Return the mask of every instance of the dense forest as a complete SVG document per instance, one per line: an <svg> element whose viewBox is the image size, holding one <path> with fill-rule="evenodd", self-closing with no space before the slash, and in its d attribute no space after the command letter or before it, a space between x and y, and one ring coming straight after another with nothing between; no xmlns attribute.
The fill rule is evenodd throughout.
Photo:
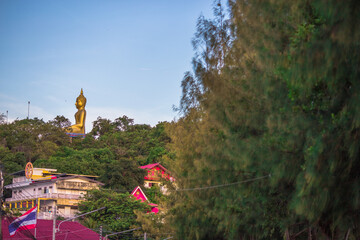
<svg viewBox="0 0 360 240"><path fill-rule="evenodd" d="M147 206L121 205L135 212L125 223L121 207L108 214L118 214L116 220L100 213L86 220L90 224L107 223L112 231L140 226L158 240L164 232L175 239L248 239L351 240L360 239L360 18L360 2L355 0L342 1L328 0L295 0L291 1L229 0L225 7L220 0L214 2L214 17L210 19L200 16L197 23L197 30L192 41L195 52L192 71L186 72L182 81L182 97L176 110L181 115L177 121L160 123L154 127L136 124L126 116L111 120L98 118L84 140L76 139L71 144L61 128L69 125L69 121L60 116L46 123L38 119L28 119L0 125L0 157L6 173L22 170L27 161L32 161L36 167L43 166L57 168L59 172L66 172L97 175L105 185L104 190L91 192L80 208L84 211L98 207L109 199L120 202L125 201L124 192L142 183L144 174L137 166L159 161L170 170L176 179L176 184L169 187L171 194L162 198L154 189L148 190L161 207L162 213L155 216L143 214Z"/></svg>
<svg viewBox="0 0 360 240"><path fill-rule="evenodd" d="M126 116L119 117L113 121L99 117L93 124L92 131L86 134L85 139L77 138L70 139L62 129L70 125L70 121L61 115L52 120L45 123L41 118L17 120L11 123L1 121L0 128L0 158L5 178L5 185L10 184L12 177L11 173L23 170L28 161L32 162L35 167L54 168L60 173L82 174L99 176L98 180L104 183L103 189L96 191L89 192L83 204L79 206L80 211L87 212L103 206L107 207L106 211L99 214L94 213L83 220L83 224L93 229L103 226L104 233L115 232L128 229L133 226L141 226L137 221L136 210L140 215L148 212L147 205L129 198L129 194L137 186L142 186L146 172L138 167L151 163L160 162L165 165L175 159L166 146L171 139L165 134L165 122L159 123L153 127L143 124L134 124L134 120ZM150 189L143 189L151 202L157 203L162 195L158 188L154 187ZM11 192L5 189L5 197L11 197Z"/></svg>

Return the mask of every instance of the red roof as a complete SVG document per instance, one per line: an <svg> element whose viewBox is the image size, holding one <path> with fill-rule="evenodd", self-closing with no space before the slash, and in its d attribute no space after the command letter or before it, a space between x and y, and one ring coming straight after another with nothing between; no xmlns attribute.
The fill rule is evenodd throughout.
<svg viewBox="0 0 360 240"><path fill-rule="evenodd" d="M152 163L154 164L149 164L144 166L140 166L141 169L151 169L156 166L160 164L158 163Z"/></svg>
<svg viewBox="0 0 360 240"><path fill-rule="evenodd" d="M131 195L133 195L137 200L141 200L142 202L147 201L148 201L148 200L145 194L140 187L141 186L137 186L132 192Z"/></svg>
<svg viewBox="0 0 360 240"><path fill-rule="evenodd" d="M169 172L168 170L159 163L152 163L154 164L149 164L144 166L140 166L139 168L144 169L148 169L148 170L152 169L157 166L161 168L167 172Z"/></svg>
<svg viewBox="0 0 360 240"><path fill-rule="evenodd" d="M56 240L78 240L82 239L91 240L97 240L101 237L95 232L77 222L63 222L60 227L60 231L56 233ZM34 229L29 230L17 231L13 237L10 237L8 229L8 225L16 218L10 219L4 218L2 221L2 226L3 240L8 240L33 239L34 233ZM38 219L37 222L36 235L39 240L52 240L52 232L53 220L42 220ZM56 227L61 221L58 220L56 223Z"/></svg>
<svg viewBox="0 0 360 240"><path fill-rule="evenodd" d="M140 187L141 186L137 186L132 192L131 195L132 195L138 200L142 201L142 202L146 201L149 202L145 194ZM148 204L151 208L151 212L155 213L156 215L159 212L158 205L153 203L148 203Z"/></svg>
<svg viewBox="0 0 360 240"><path fill-rule="evenodd" d="M145 176L144 177L145 180L160 180L161 178L163 179L170 180L172 183L175 179L169 174L171 174L168 170L159 163L152 163L154 164L149 164L144 166L140 166L139 168L147 170L148 174Z"/></svg>

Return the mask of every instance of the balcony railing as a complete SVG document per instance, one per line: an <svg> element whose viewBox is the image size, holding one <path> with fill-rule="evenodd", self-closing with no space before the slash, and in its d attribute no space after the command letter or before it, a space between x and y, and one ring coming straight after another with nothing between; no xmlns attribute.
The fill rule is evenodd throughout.
<svg viewBox="0 0 360 240"><path fill-rule="evenodd" d="M19 177L13 178L13 183L16 183L23 182L27 181L27 179L24 175L23 177Z"/></svg>
<svg viewBox="0 0 360 240"><path fill-rule="evenodd" d="M48 193L44 194L29 195L17 196L13 196L12 198L8 198L4 201L8 202L26 200L30 199L43 198L47 198L66 199L79 199L83 196L81 195L71 194L53 193Z"/></svg>

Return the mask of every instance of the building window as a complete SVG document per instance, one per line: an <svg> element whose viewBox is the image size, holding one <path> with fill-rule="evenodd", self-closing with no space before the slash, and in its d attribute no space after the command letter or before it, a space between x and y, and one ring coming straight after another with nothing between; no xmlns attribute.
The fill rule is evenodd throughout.
<svg viewBox="0 0 360 240"><path fill-rule="evenodd" d="M48 191L47 187L44 187L44 193L48 193Z"/></svg>
<svg viewBox="0 0 360 240"><path fill-rule="evenodd" d="M14 191L14 194L18 193L16 192L18 191Z"/></svg>
<svg viewBox="0 0 360 240"><path fill-rule="evenodd" d="M36 191L35 187L33 190L34 191Z"/></svg>
<svg viewBox="0 0 360 240"><path fill-rule="evenodd" d="M42 189L43 188L38 188L38 191L41 191Z"/></svg>

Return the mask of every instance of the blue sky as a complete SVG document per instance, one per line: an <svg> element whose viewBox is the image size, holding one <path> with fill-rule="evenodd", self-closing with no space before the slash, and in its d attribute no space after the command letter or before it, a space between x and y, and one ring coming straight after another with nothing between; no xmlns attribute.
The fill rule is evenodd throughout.
<svg viewBox="0 0 360 240"><path fill-rule="evenodd" d="M27 1L19 0L0 0L0 113L8 112L9 120L26 118L28 113L28 101L30 101L30 118L38 117L47 121L58 115L64 115L73 123L76 110L74 103L82 87L87 101L87 131L91 131L92 123L99 116L113 120L124 115L134 119L136 123L145 123L154 126L160 121L172 121L176 116L171 107L179 103L181 92L180 84L185 71L191 70L191 60L194 54L191 43L196 27L197 18L202 14L206 17L212 17L212 0L186 0L182 1L164 0L140 0L136 1L114 0L64 0L60 1L38 0Z"/></svg>

